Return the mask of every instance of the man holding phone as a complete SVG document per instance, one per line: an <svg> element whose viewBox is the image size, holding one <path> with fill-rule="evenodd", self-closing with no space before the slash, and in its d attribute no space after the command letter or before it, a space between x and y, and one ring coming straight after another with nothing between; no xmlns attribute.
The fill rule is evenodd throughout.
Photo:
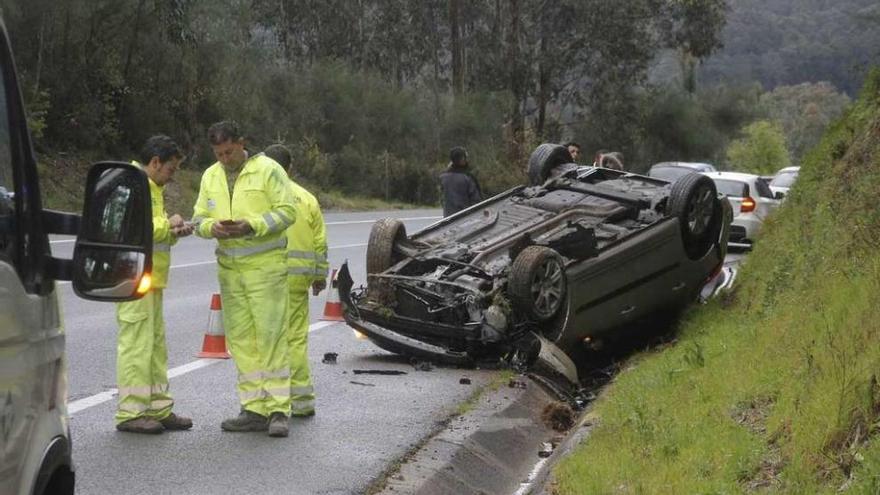
<svg viewBox="0 0 880 495"><path fill-rule="evenodd" d="M147 140L139 158L134 164L141 167L148 176L151 200L153 242L152 287L141 299L116 304L116 312L119 329L117 344L117 374L118 402L116 416L116 428L120 431L136 433L157 434L167 430L186 430L192 427L192 420L172 413L173 400L170 394L167 373L167 353L163 312L163 292L167 284L171 246L181 237L191 234L194 229L186 225L182 217L176 214L168 218L164 208L164 186L170 182L184 158L179 146L169 136L157 135Z"/></svg>
<svg viewBox="0 0 880 495"><path fill-rule="evenodd" d="M268 431L269 436L284 437L288 436L288 417L290 413L289 362L286 327L287 298L278 296L287 294L286 229L296 221L296 212L286 173L280 165L263 155L248 156L243 135L234 122L224 121L212 125L207 133L217 161L203 173L194 212L195 232L200 237L217 239L218 272L227 342L239 374L237 387L241 408L240 416L222 421L221 428L225 431Z"/></svg>

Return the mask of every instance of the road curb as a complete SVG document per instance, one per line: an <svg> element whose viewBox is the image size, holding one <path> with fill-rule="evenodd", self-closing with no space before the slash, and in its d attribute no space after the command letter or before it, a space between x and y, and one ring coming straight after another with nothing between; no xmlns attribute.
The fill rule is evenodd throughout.
<svg viewBox="0 0 880 495"><path fill-rule="evenodd" d="M388 495L406 493L429 495L479 493L492 494L513 494L522 488L524 480L532 479L541 458L539 454L544 444L561 435L544 424L541 415L548 404L557 402L556 398L543 389L538 383L523 377L516 380L526 384L525 388L510 388L506 384L501 388L484 393L469 411L450 420L446 426L430 438L415 452L406 457L396 471L389 474L380 493Z"/></svg>

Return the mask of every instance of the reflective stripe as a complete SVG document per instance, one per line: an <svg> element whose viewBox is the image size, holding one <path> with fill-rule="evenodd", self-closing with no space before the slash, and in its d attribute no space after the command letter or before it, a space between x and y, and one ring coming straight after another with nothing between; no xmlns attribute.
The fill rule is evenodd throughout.
<svg viewBox="0 0 880 495"><path fill-rule="evenodd" d="M286 369L273 372L268 372L261 370L251 372L239 375L239 382L252 382L269 379L289 379L289 370Z"/></svg>
<svg viewBox="0 0 880 495"><path fill-rule="evenodd" d="M118 394L120 397L127 396L133 396L150 397L152 390L152 386L138 386L136 387L118 387Z"/></svg>
<svg viewBox="0 0 880 495"><path fill-rule="evenodd" d="M276 211L275 214L277 214L288 227L294 223L294 219L291 219L287 217L282 213L280 211Z"/></svg>
<svg viewBox="0 0 880 495"><path fill-rule="evenodd" d="M315 274L315 269L312 267L288 267L288 275L311 275Z"/></svg>
<svg viewBox="0 0 880 495"><path fill-rule="evenodd" d="M153 251L156 252L170 252L171 248L170 244L164 243L154 243L153 247Z"/></svg>
<svg viewBox="0 0 880 495"><path fill-rule="evenodd" d="M315 400L295 400L295 399L291 401L291 409L293 413L302 412L312 412L315 408Z"/></svg>
<svg viewBox="0 0 880 495"><path fill-rule="evenodd" d="M123 403L120 403L117 408L120 411L128 412L133 413L142 413L147 411L148 407L146 404L127 402Z"/></svg>
<svg viewBox="0 0 880 495"><path fill-rule="evenodd" d="M314 260L318 260L318 253L312 251L308 251L290 250L288 253L288 258L301 259Z"/></svg>
<svg viewBox="0 0 880 495"><path fill-rule="evenodd" d="M158 400L151 402L150 407L153 410L158 410L173 406L173 400Z"/></svg>
<svg viewBox="0 0 880 495"><path fill-rule="evenodd" d="M270 388L266 389L266 396L279 397L285 397L285 398L290 396L290 392L288 387L280 387L276 388Z"/></svg>
<svg viewBox="0 0 880 495"><path fill-rule="evenodd" d="M319 253L316 252L316 254L315 258L317 262L322 263L326 263L327 261L327 257L325 254Z"/></svg>
<svg viewBox="0 0 880 495"><path fill-rule="evenodd" d="M283 237L276 240L254 246L234 248L228 248L218 247L215 252L216 255L221 256L227 256L240 257L247 256L286 247L287 243L287 239Z"/></svg>
<svg viewBox="0 0 880 495"><path fill-rule="evenodd" d="M290 395L308 395L314 393L314 388L311 386L303 386L299 387L290 387Z"/></svg>
<svg viewBox="0 0 880 495"><path fill-rule="evenodd" d="M268 372L264 374L264 379L285 379L285 380L290 378L290 373L289 369L283 369L273 372Z"/></svg>
<svg viewBox="0 0 880 495"><path fill-rule="evenodd" d="M239 375L239 382L249 382L260 381L263 377L263 371L255 371Z"/></svg>
<svg viewBox="0 0 880 495"><path fill-rule="evenodd" d="M269 231L273 232L277 231L278 223L272 215L271 213L266 213L262 215L263 219L266 223Z"/></svg>
<svg viewBox="0 0 880 495"><path fill-rule="evenodd" d="M169 390L169 384L166 383L164 384L151 385L151 393L154 394L167 393Z"/></svg>

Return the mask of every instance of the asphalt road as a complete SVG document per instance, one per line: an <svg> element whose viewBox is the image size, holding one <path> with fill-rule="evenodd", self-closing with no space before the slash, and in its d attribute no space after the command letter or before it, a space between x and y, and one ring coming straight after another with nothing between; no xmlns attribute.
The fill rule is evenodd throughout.
<svg viewBox="0 0 880 495"><path fill-rule="evenodd" d="M464 400L491 377L493 372L436 368L429 372L415 371L406 361L378 349L368 342L358 340L345 324L318 322L324 307L324 294L311 300L310 360L317 393L317 415L310 419L292 419L290 437L276 440L261 433L223 433L219 422L239 412L234 387L236 373L231 360L197 360L208 319L211 294L218 291L212 241L189 237L173 248L170 284L164 295L171 389L176 401L175 411L192 417L196 426L190 431L148 436L121 433L114 430L116 322L113 304L88 302L76 297L68 283L60 286L67 339L71 425L77 474L77 494L126 494L308 493L325 494L362 492L378 476L430 432ZM372 221L385 216L404 218L409 233L434 222L441 213L435 210L410 211L327 214L330 267L337 267L348 258L356 282L364 280L365 247ZM408 372L402 376L353 375L353 369L394 369ZM68 257L73 245L67 238L54 238L53 252ZM338 365L321 364L324 352L338 352ZM472 379L471 386L458 384L462 375Z"/></svg>

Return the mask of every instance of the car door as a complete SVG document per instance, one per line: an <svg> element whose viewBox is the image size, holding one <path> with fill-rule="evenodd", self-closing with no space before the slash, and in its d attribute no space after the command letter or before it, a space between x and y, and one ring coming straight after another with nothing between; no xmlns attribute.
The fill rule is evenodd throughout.
<svg viewBox="0 0 880 495"><path fill-rule="evenodd" d="M0 36L0 53L2 76L0 80L0 485L5 493L18 493L23 490L29 490L36 477L40 459L53 436L45 426L47 417L61 418L63 409L63 336L60 330L58 307L53 283L46 273L45 255L49 248L47 237L41 226L41 212L35 166L11 59L5 37Z"/></svg>

